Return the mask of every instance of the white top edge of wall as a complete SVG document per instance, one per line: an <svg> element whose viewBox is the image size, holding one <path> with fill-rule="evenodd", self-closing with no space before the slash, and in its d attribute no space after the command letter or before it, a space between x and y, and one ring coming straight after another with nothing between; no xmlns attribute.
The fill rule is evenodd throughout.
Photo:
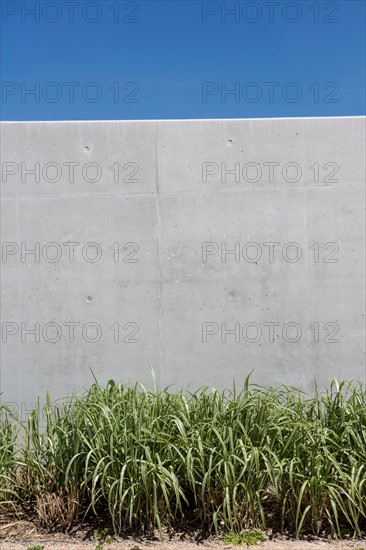
<svg viewBox="0 0 366 550"><path fill-rule="evenodd" d="M0 124L6 123L17 124L22 124L43 123L47 124L52 123L92 123L101 122L105 123L126 122L211 122L215 121L219 122L224 121L255 121L259 120L263 121L276 120L299 120L334 119L361 118L366 119L366 115L347 115L343 116L324 116L302 117L273 117L251 118L216 118L194 119L113 119L77 120L51 120L39 121L35 120L27 121L0 121Z"/></svg>

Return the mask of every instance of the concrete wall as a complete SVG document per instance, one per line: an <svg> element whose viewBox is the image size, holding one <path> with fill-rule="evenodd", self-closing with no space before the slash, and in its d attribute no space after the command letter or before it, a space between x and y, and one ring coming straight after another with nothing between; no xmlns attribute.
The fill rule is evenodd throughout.
<svg viewBox="0 0 366 550"><path fill-rule="evenodd" d="M177 121L2 123L2 344L1 387L3 402L14 402L27 411L39 395L50 389L52 398L68 395L93 381L90 368L99 380L149 381L151 363L161 385L230 386L234 377L239 386L249 371L254 368L253 381L266 384L284 383L312 390L314 378L322 385L334 377L365 380L364 335L364 263L365 118L335 118Z"/></svg>

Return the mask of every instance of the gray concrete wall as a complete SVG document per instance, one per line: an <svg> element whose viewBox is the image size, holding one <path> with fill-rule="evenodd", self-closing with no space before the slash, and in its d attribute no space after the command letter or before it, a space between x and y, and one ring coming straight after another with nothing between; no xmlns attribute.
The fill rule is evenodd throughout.
<svg viewBox="0 0 366 550"><path fill-rule="evenodd" d="M161 385L230 386L234 377L238 386L253 368L253 381L265 384L289 384L312 390L314 378L322 385L334 377L365 380L364 334L364 266L365 118L341 118L175 121L2 123L2 348L1 381L2 399L26 410L49 389L54 400L92 383L91 368L98 380L149 381L151 364Z"/></svg>

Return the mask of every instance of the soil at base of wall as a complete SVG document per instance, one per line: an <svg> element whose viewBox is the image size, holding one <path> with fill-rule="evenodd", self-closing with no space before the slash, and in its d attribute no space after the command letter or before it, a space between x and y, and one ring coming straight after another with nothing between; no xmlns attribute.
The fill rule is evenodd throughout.
<svg viewBox="0 0 366 550"><path fill-rule="evenodd" d="M95 535L95 529L91 526L79 526L67 534L60 532L50 533L40 528L31 521L23 520L18 520L8 516L0 516L0 544L1 550L27 550L33 547L38 547L37 550L69 550L71 546L77 550L94 550L98 545L98 550L200 550L209 550L217 548L224 550L236 549L240 547L224 543L221 539L213 537L204 537L196 532L175 533L171 538L167 533L161 541L158 537L140 537L134 536L124 537L113 537L112 541L101 545ZM269 550L366 550L366 539L358 540L350 539L339 541L317 538L311 538L304 540L296 540L282 536L264 535L267 540L251 548Z"/></svg>

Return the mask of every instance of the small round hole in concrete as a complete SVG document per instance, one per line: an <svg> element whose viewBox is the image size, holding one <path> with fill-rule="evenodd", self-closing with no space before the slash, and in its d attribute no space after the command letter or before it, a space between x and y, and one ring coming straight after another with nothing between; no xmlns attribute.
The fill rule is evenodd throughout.
<svg viewBox="0 0 366 550"><path fill-rule="evenodd" d="M89 146L84 146L84 151L87 152L89 151Z"/></svg>
<svg viewBox="0 0 366 550"><path fill-rule="evenodd" d="M229 146L233 145L233 141L234 140L230 139L228 140L227 141L227 145Z"/></svg>
<svg viewBox="0 0 366 550"><path fill-rule="evenodd" d="M92 300L92 297L90 296L89 295L86 299L86 300L89 304Z"/></svg>

